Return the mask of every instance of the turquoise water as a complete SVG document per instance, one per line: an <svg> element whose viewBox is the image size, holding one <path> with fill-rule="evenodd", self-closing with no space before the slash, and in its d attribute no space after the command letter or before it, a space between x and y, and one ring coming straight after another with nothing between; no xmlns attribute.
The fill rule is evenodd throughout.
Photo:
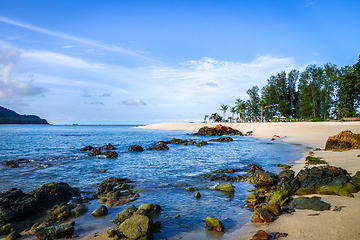
<svg viewBox="0 0 360 240"><path fill-rule="evenodd" d="M206 235L206 239L213 239L223 238L249 220L249 211L244 207L247 191L253 185L239 182L233 183L236 188L234 195L228 195L208 189L221 182L201 178L200 174L209 173L215 170L229 168L242 168L251 163L259 164L266 170L278 173L280 169L274 166L279 163L288 163L300 158L300 148L295 146L281 143L270 143L249 136L245 137L234 136L234 141L229 143L221 143L213 142L203 147L176 145L169 145L170 151L146 151L138 153L128 151L129 145L138 144L145 148L158 141L176 138L200 141L207 141L215 137L195 136L189 131L167 131L136 129L131 126L37 126L21 125L17 126L3 125L0 129L0 162L19 159L26 159L31 161L21 164L19 168L11 169L0 164L0 191L15 187L27 192L49 182L66 182L73 187L77 187L86 195L90 195L96 191L98 185L108 177L126 177L133 181L134 188L141 190L140 197L137 201L130 203L139 206L142 202L160 204L164 210L156 221L162 222L162 233L153 235L155 239L164 238L170 238L183 232L187 233L204 229L204 220L206 216L213 216L219 218L227 229L225 235ZM114 207L109 211L109 215L103 219L93 219L89 213L76 220L78 232L89 232L112 226L109 221L115 218L118 212L130 205ZM88 145L101 146L110 143L117 147L118 159L107 159L103 157L90 157L87 152L80 152L75 150ZM185 187L178 184L185 184L196 187L203 196L197 200L194 196L195 192L186 192ZM99 204L93 201L90 210ZM106 169L106 173L99 173L99 169ZM181 218L173 218L179 214Z"/></svg>

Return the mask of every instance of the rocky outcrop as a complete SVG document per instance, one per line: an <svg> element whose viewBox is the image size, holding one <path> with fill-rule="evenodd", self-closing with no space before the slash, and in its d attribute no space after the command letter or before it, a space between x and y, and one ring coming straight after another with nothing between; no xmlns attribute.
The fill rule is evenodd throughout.
<svg viewBox="0 0 360 240"><path fill-rule="evenodd" d="M105 179L100 185L97 192L94 196L95 199L99 199L99 203L104 204L109 207L121 205L135 200L140 196L136 193L131 191L131 186L127 184L131 182L129 179L125 178L119 178L112 177Z"/></svg>
<svg viewBox="0 0 360 240"><path fill-rule="evenodd" d="M40 240L47 240L58 239L63 238L67 236L71 236L74 232L74 228L75 222L68 222L70 223L66 223L58 225L46 227L40 227L35 229L34 232L35 236Z"/></svg>
<svg viewBox="0 0 360 240"><path fill-rule="evenodd" d="M90 151L94 149L94 147L90 146L86 146L77 150L78 151Z"/></svg>
<svg viewBox="0 0 360 240"><path fill-rule="evenodd" d="M103 150L116 150L116 148L110 143L108 144L103 146L102 149Z"/></svg>
<svg viewBox="0 0 360 240"><path fill-rule="evenodd" d="M206 228L209 230L213 230L219 232L220 232L224 231L224 227L221 221L216 218L211 217L207 216L209 217L206 217L205 224L206 222Z"/></svg>
<svg viewBox="0 0 360 240"><path fill-rule="evenodd" d="M129 151L142 152L143 150L143 148L141 146L137 145L133 145L128 148Z"/></svg>
<svg viewBox="0 0 360 240"><path fill-rule="evenodd" d="M229 137L219 137L221 138L213 139L212 139L208 141L215 142L229 142L233 141L233 138Z"/></svg>
<svg viewBox="0 0 360 240"><path fill-rule="evenodd" d="M150 148L147 149L149 150L156 150L158 151L169 150L169 148L164 141L161 141L156 143Z"/></svg>
<svg viewBox="0 0 360 240"><path fill-rule="evenodd" d="M34 190L27 194L18 189L13 188L0 195L0 232L7 234L14 230L22 230L26 227L31 227L27 224L31 224L28 220L35 220L42 217L56 205L64 205L75 196L80 197L79 191L75 188L70 187L67 183L54 183L56 182L44 185L40 188ZM57 215L59 215L59 219L66 217L67 213L61 214L60 210Z"/></svg>
<svg viewBox="0 0 360 240"><path fill-rule="evenodd" d="M327 141L326 140L325 150L344 151L352 149L360 149L360 134L356 134L351 132L350 130L345 130L347 131L343 131L336 135L329 137Z"/></svg>
<svg viewBox="0 0 360 240"><path fill-rule="evenodd" d="M196 134L194 135L209 136L214 136L231 135L238 135L242 136L243 134L239 131L230 127L223 126L219 124L215 127L207 127L207 126L200 128Z"/></svg>
<svg viewBox="0 0 360 240"><path fill-rule="evenodd" d="M21 166L19 165L23 165L22 164L30 162L29 160L25 159L18 159L16 160L12 160L6 161L2 163L3 165L8 167L11 168L17 168Z"/></svg>
<svg viewBox="0 0 360 240"><path fill-rule="evenodd" d="M276 175L272 173L259 170L256 170L253 176L254 183L257 185L262 186L272 186L276 184L277 182Z"/></svg>

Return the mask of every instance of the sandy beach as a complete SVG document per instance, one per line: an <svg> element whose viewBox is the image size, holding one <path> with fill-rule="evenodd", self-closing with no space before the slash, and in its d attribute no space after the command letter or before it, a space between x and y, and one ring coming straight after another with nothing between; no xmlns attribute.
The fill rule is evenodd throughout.
<svg viewBox="0 0 360 240"><path fill-rule="evenodd" d="M349 198L345 197L321 195L322 199L332 205L330 211L318 212L310 210L297 210L292 214L284 214L279 217L273 223L267 224L256 224L249 222L241 228L234 231L231 235L231 239L250 239L260 229L264 230L268 233L283 232L288 234L287 240L308 239L360 239L360 230L358 227L358 222L360 214L360 193L356 193L354 198ZM300 171L305 165L305 158L311 149L320 148L323 150L314 152L316 157L321 157L331 165L345 169L352 175L360 170L360 154L360 150L353 150L341 152L324 151L325 143L329 136L333 136L344 130L350 130L355 133L360 133L360 122L316 122L312 123L304 122L297 122L295 123L227 123L221 124L237 129L242 132L253 131L253 137L262 139L269 140L275 135L280 136L274 141L281 141L292 144L300 144L304 149L303 158L298 160L292 168L295 172ZM180 130L195 131L204 126L215 126L218 124L212 123L161 123L144 126L139 126L138 128L148 129L169 130ZM336 207L342 207L342 211L332 211ZM183 235L183 239L191 239Z"/></svg>

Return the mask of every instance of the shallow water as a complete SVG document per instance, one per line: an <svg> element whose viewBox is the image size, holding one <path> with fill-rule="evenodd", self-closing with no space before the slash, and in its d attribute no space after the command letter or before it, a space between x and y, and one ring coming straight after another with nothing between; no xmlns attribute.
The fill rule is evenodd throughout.
<svg viewBox="0 0 360 240"><path fill-rule="evenodd" d="M244 207L248 188L252 188L251 184L239 182L232 183L236 188L234 194L230 195L208 189L221 182L214 182L201 178L200 174L209 173L215 170L229 168L242 168L251 163L260 164L265 170L278 173L282 170L274 166L279 163L283 164L295 161L301 157L301 149L295 146L281 143L272 143L259 140L249 136L245 137L234 136L234 142L224 143L212 142L202 147L177 145L169 144L170 150L166 151L146 151L139 153L127 151L130 145L137 144L145 148L158 141L176 138L199 141L212 139L215 137L198 136L190 135L194 132L180 131L167 131L136 129L130 126L37 126L22 125L16 126L5 125L0 127L0 163L9 160L24 159L31 160L13 169L0 165L0 191L15 187L27 192L50 182L66 182L73 187L77 187L85 194L91 195L102 181L108 177L125 177L130 179L134 188L141 190L140 199L127 205L111 208L107 217L102 219L93 219L90 211L80 219L75 219L77 232L82 234L94 232L113 225L110 220L116 218L117 213L132 204L138 206L143 202L160 204L163 210L161 215L154 221L162 222L162 233L153 235L155 239L164 238L170 238L183 232L187 233L204 229L204 220L206 216L213 216L219 218L227 228L225 236L203 232L206 239L215 239L224 238L249 220L250 212ZM88 145L101 146L110 143L117 147L118 159L107 159L103 157L90 157L88 152L80 152L75 150ZM190 186L195 186L202 196L199 200L194 198L195 192L188 192L180 184L186 184ZM99 205L94 201L88 209L94 209ZM99 173L99 169L106 169L106 173ZM237 172L233 176L243 173ZM179 219L174 217L180 215Z"/></svg>

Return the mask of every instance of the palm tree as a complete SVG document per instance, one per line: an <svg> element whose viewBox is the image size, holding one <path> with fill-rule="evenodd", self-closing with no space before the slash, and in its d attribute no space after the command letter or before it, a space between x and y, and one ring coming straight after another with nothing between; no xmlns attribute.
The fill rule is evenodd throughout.
<svg viewBox="0 0 360 240"><path fill-rule="evenodd" d="M226 112L226 110L230 107L227 105L223 104L221 105L219 110L222 110L223 112L223 122L225 122Z"/></svg>
<svg viewBox="0 0 360 240"><path fill-rule="evenodd" d="M236 107L232 107L231 109L230 107L230 113L231 111L232 115L230 122L234 122L235 118L234 119L234 115L236 112Z"/></svg>
<svg viewBox="0 0 360 240"><path fill-rule="evenodd" d="M214 123L217 119L218 117L218 114L216 113L212 113L210 116L209 120L213 120Z"/></svg>
<svg viewBox="0 0 360 240"><path fill-rule="evenodd" d="M206 119L210 116L206 115L204 117L204 123L206 123Z"/></svg>
<svg viewBox="0 0 360 240"><path fill-rule="evenodd" d="M264 100L260 100L258 104L259 104L261 112L261 122L263 122L263 112L264 108L266 108L274 105L268 105Z"/></svg>
<svg viewBox="0 0 360 240"><path fill-rule="evenodd" d="M338 121L339 120L343 118L348 116L349 112L349 108L347 108L345 104L338 102L337 102L334 104L337 110L338 117Z"/></svg>
<svg viewBox="0 0 360 240"><path fill-rule="evenodd" d="M238 113L241 113L242 121L245 122L245 111L249 105L248 102L244 101L240 99L236 99L236 103L237 107L236 108L238 109L236 109Z"/></svg>

